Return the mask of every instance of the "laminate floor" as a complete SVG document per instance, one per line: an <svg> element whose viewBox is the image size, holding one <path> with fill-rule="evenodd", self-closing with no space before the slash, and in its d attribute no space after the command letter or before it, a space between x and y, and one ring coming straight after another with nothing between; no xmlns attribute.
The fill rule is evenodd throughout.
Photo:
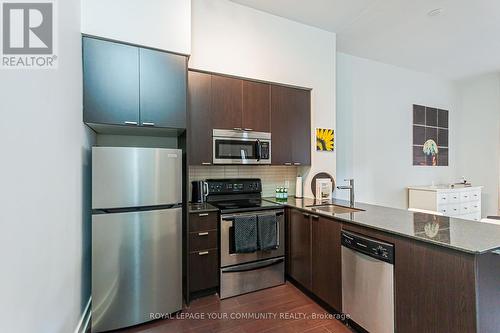
<svg viewBox="0 0 500 333"><path fill-rule="evenodd" d="M122 330L119 332L132 333L260 333L279 333L283 332L298 333L304 332L311 333L352 333L352 331L330 315L318 305L294 286L288 282L284 285L227 299L221 300L215 295L195 300L173 319L164 319Z"/></svg>

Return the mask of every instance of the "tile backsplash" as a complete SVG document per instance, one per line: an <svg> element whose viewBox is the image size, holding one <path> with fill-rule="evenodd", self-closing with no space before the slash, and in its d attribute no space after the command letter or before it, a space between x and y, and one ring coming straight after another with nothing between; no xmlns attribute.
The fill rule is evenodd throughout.
<svg viewBox="0 0 500 333"><path fill-rule="evenodd" d="M295 182L298 171L298 167L282 166L189 166L189 181L223 178L261 178L263 187L263 196L274 196L276 187L279 186L284 186L287 180L289 183L289 195L295 195Z"/></svg>

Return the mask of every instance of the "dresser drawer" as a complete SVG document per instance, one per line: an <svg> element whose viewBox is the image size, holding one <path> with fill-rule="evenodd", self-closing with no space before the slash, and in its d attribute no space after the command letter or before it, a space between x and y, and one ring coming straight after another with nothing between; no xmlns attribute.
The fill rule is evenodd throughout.
<svg viewBox="0 0 500 333"><path fill-rule="evenodd" d="M449 194L446 192L438 192L437 195L437 201L438 205L442 205L450 203L449 202Z"/></svg>
<svg viewBox="0 0 500 333"><path fill-rule="evenodd" d="M473 191L469 192L471 193L471 199L474 201L481 201L481 191Z"/></svg>
<svg viewBox="0 0 500 333"><path fill-rule="evenodd" d="M217 248L217 230L211 230L207 231L191 232L189 235L189 252L193 252L198 251L209 249L213 249Z"/></svg>
<svg viewBox="0 0 500 333"><path fill-rule="evenodd" d="M463 202L469 202L473 200L473 195L471 191L465 191L460 193L460 201Z"/></svg>
<svg viewBox="0 0 500 333"><path fill-rule="evenodd" d="M196 252L189 254L189 263L190 267L189 274L189 284L190 292L194 292L206 289L213 288L218 286L218 259L217 248L212 250L208 250Z"/></svg>
<svg viewBox="0 0 500 333"><path fill-rule="evenodd" d="M218 213L216 212L208 212L206 213L196 213L190 214L189 219L189 232L193 232L204 231L210 230L217 229Z"/></svg>
<svg viewBox="0 0 500 333"><path fill-rule="evenodd" d="M448 194L448 199L449 203L459 203L460 201L460 192L452 192Z"/></svg>

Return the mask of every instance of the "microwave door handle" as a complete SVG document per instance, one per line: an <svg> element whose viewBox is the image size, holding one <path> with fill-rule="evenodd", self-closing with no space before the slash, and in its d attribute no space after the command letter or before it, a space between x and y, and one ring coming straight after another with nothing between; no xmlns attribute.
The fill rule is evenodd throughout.
<svg viewBox="0 0 500 333"><path fill-rule="evenodd" d="M256 157L257 161L260 161L262 152L262 147L261 143L259 139L257 139L256 142Z"/></svg>

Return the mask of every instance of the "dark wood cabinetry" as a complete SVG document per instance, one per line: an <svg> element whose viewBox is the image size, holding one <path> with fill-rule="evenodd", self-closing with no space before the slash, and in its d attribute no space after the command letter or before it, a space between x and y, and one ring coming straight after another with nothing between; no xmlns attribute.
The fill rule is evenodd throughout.
<svg viewBox="0 0 500 333"><path fill-rule="evenodd" d="M188 71L188 107L189 113L188 117L189 121L188 125L189 145L189 165L210 165L212 162L212 129L214 128L210 111L211 99L212 75L193 71Z"/></svg>
<svg viewBox="0 0 500 333"><path fill-rule="evenodd" d="M310 107L310 91L308 90L294 88L283 86L273 85L271 88L271 125L272 141L273 147L279 147L279 149L274 149L272 153L272 165L310 165L311 161L311 130Z"/></svg>
<svg viewBox="0 0 500 333"><path fill-rule="evenodd" d="M190 303L190 300L198 295L203 295L215 292L219 284L219 274L217 230L218 212L197 212L189 214L187 245L187 285L186 302Z"/></svg>
<svg viewBox="0 0 500 333"><path fill-rule="evenodd" d="M208 165L212 163L212 129L218 129L265 132L272 132L272 165L310 165L311 158L310 153L311 122L310 117L310 91L305 89L288 87L275 84L262 82L191 70L188 76L188 99L190 143L189 161L190 165Z"/></svg>
<svg viewBox="0 0 500 333"><path fill-rule="evenodd" d="M211 113L213 129L242 129L242 80L223 76L212 75L211 108L210 113Z"/></svg>
<svg viewBox="0 0 500 333"><path fill-rule="evenodd" d="M289 209L287 216L288 222L288 275L327 304L338 311L341 311L342 307L341 258L341 223L294 209Z"/></svg>
<svg viewBox="0 0 500 333"><path fill-rule="evenodd" d="M271 95L270 84L243 80L242 87L242 126L244 130L251 130L261 132L270 132L271 126L271 108L270 110Z"/></svg>
<svg viewBox="0 0 500 333"><path fill-rule="evenodd" d="M139 124L139 51L136 47L90 38L83 38L83 87L84 121L88 123L131 125Z"/></svg>
<svg viewBox="0 0 500 333"><path fill-rule="evenodd" d="M313 217L312 228L312 292L318 297L338 311L342 311L342 285L341 262L341 223L336 222L322 217Z"/></svg>
<svg viewBox="0 0 500 333"><path fill-rule="evenodd" d="M186 128L186 66L186 58L178 55L141 48L140 50L140 124L146 126L181 128Z"/></svg>
<svg viewBox="0 0 500 333"><path fill-rule="evenodd" d="M311 241L312 235L310 215L302 212L298 210L292 209L289 215L290 219L289 224L289 255L288 259L289 263L289 275L307 289L311 289L312 285L311 274L312 274Z"/></svg>
<svg viewBox="0 0 500 333"><path fill-rule="evenodd" d="M84 122L93 124L139 126L182 129L186 127L186 80L187 60L185 56L113 42L96 38L83 37L83 106Z"/></svg>

